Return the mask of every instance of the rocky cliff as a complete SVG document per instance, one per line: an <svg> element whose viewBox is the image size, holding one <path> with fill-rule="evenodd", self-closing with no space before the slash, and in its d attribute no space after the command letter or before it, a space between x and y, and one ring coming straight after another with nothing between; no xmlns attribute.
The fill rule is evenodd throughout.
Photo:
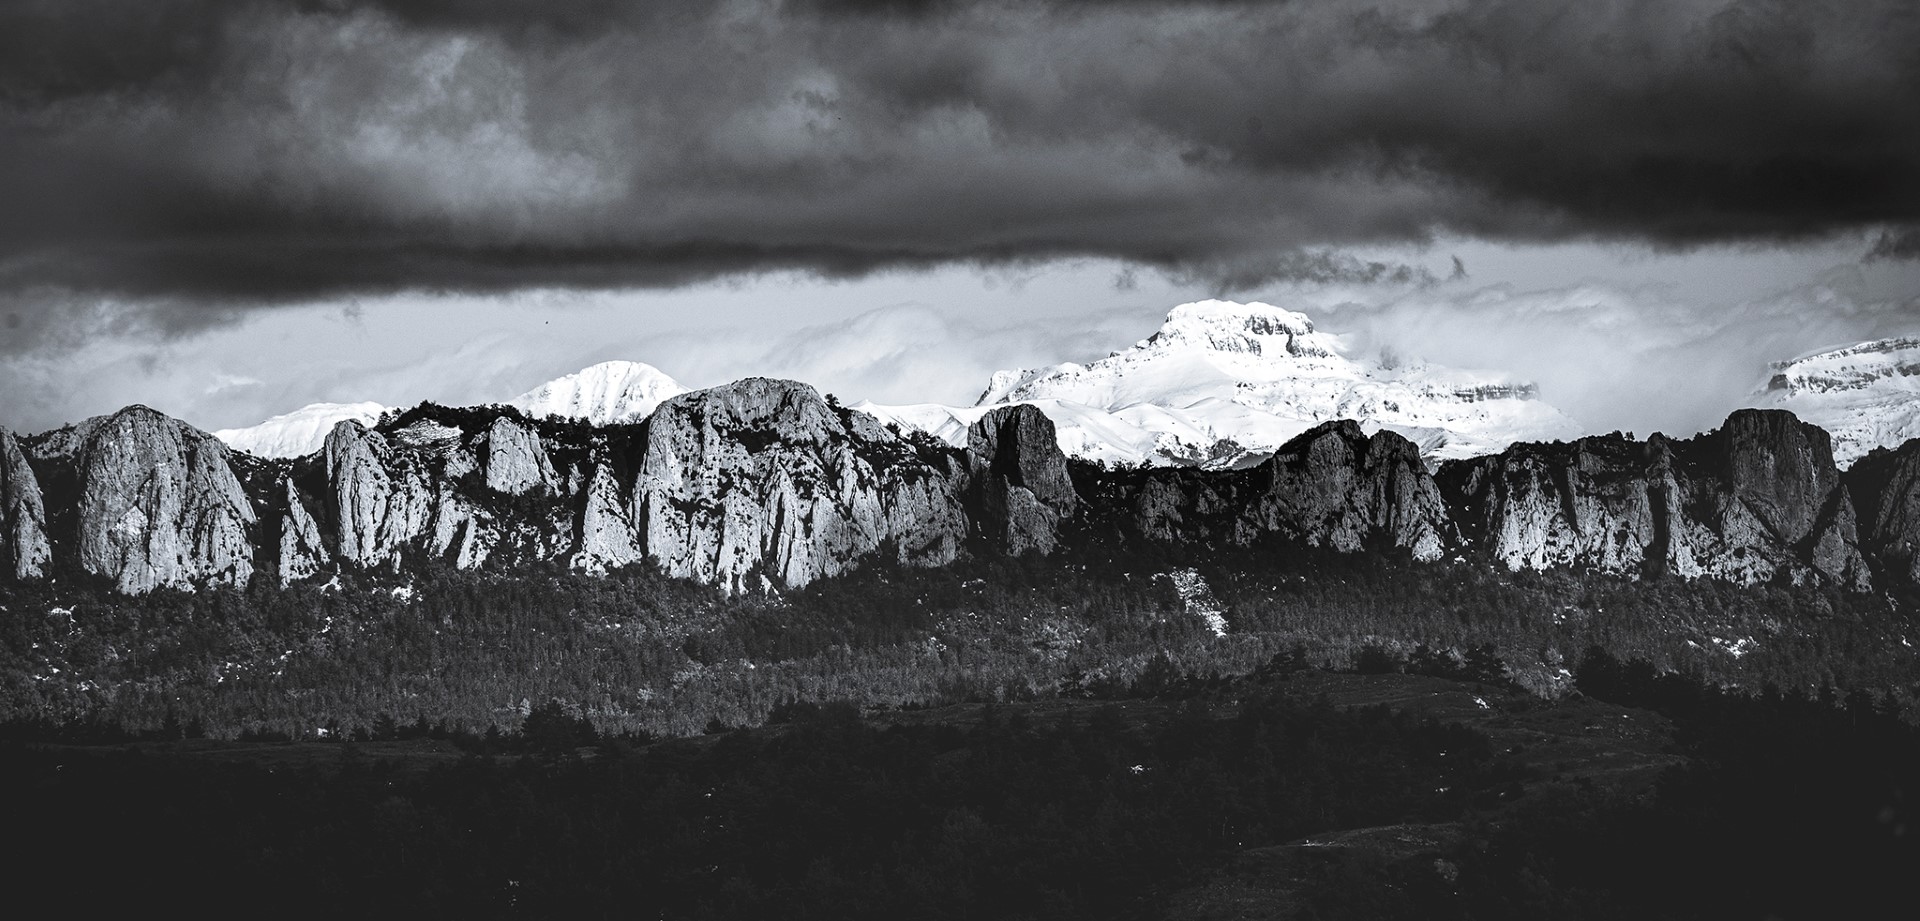
<svg viewBox="0 0 1920 921"><path fill-rule="evenodd" d="M496 418L488 429L484 440L486 481L489 488L499 492L514 494L555 491L557 480L546 450L535 428L510 416L504 415Z"/></svg>
<svg viewBox="0 0 1920 921"><path fill-rule="evenodd" d="M796 587L852 567L862 557L882 551L900 563L937 566L956 557L967 528L951 470L868 416L830 406L814 389L803 384L755 378L667 399L648 419L630 515L647 555L669 573L729 588Z"/></svg>
<svg viewBox="0 0 1920 921"><path fill-rule="evenodd" d="M1059 447L1054 426L1048 417L1030 405L1020 404L995 409L969 427L967 448L971 486L979 519L977 524L983 536L1016 556L1027 552L1052 553L1057 543L1060 524L1077 510L1080 502L1071 482L1065 455Z"/></svg>
<svg viewBox="0 0 1920 921"><path fill-rule="evenodd" d="M1249 470L1220 474L1191 471L1153 471L1132 499L1132 514L1141 535L1163 543L1223 541L1243 545L1268 535L1348 552L1377 545L1405 548L1420 560L1434 560L1443 553L1448 524L1440 494L1412 442L1386 430L1368 437L1350 420L1322 424L1286 443L1268 460Z"/></svg>
<svg viewBox="0 0 1920 921"><path fill-rule="evenodd" d="M21 581L40 578L51 560L51 547L46 530L46 516L43 497L37 478L13 435L0 428L0 573Z"/></svg>
<svg viewBox="0 0 1920 921"><path fill-rule="evenodd" d="M1856 509L1863 552L1879 564L1886 578L1920 586L1920 440L1911 440L1896 450L1876 449L1856 462L1849 473L1850 496Z"/></svg>
<svg viewBox="0 0 1920 921"><path fill-rule="evenodd" d="M341 421L329 435L323 449L328 532L337 558L356 567L399 567L410 558L439 559L465 569L481 564L505 542L528 556L549 557L572 545L570 517L561 501L566 479L556 472L537 429L520 419L503 415L489 419L473 432L426 417L402 422L389 433L367 429L356 421ZM532 497L532 501L504 500L499 496Z"/></svg>
<svg viewBox="0 0 1920 921"><path fill-rule="evenodd" d="M289 477L281 480L284 507L277 559L279 579L282 586L318 575L332 560L317 521L293 480Z"/></svg>
<svg viewBox="0 0 1920 921"><path fill-rule="evenodd" d="M1847 475L1836 469L1827 433L1780 411L1739 411L1718 430L1687 440L1593 437L1567 443L1517 445L1497 455L1448 463L1431 475L1411 441L1387 430L1368 436L1353 422L1321 423L1246 470L1070 468L1047 416L1027 405L998 406L971 425L963 448L888 427L794 382L754 379L670 398L643 424L600 427L564 420L530 421L511 408L418 407L371 428L352 420L336 425L317 454L288 461L237 456L207 434L141 406L27 439L0 433L0 571L17 580L76 570L106 577L124 593L248 581L258 570L285 583L351 571L561 562L592 573L647 562L670 574L737 590L791 589L879 558L910 565L944 565L971 545L990 552L1049 554L1092 534L1205 549L1275 539L1343 551L1397 547L1424 561L1453 551L1517 568L1587 567L1616 574L1823 582L1863 591L1881 577L1920 585L1920 443L1876 453Z"/></svg>
<svg viewBox="0 0 1920 921"><path fill-rule="evenodd" d="M623 492L612 466L596 463L586 488L577 544L570 564L576 568L597 573L640 562L646 556L633 520L630 498Z"/></svg>
<svg viewBox="0 0 1920 921"><path fill-rule="evenodd" d="M1617 435L1546 445L1518 445L1501 454L1444 464L1438 477L1453 517L1466 541L1513 569L1582 566L1619 573L1717 577L1749 584L1782 576L1800 582L1821 578L1862 591L1872 580L1859 548L1853 505L1834 462L1828 434L1781 411L1743 410L1732 415L1720 429L1683 442L1656 436L1642 443Z"/></svg>
<svg viewBox="0 0 1920 921"><path fill-rule="evenodd" d="M212 436L143 406L131 406L103 419L89 420L75 462L78 475L76 558L83 571L113 579L118 590L134 595L162 587L187 588L202 582L246 583L254 570L250 531L257 518L233 471L226 446Z"/></svg>

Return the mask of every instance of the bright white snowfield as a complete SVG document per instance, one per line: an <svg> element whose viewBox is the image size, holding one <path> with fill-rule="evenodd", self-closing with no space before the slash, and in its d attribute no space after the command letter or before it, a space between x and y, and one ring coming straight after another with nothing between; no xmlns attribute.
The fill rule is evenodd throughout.
<svg viewBox="0 0 1920 921"><path fill-rule="evenodd" d="M596 425L637 422L648 417L663 400L688 391L681 384L651 365L629 361L611 361L598 364L549 382L507 402L534 418L552 416L583 420Z"/></svg>
<svg viewBox="0 0 1920 921"><path fill-rule="evenodd" d="M372 402L353 403L314 403L246 428L217 430L212 434L233 449L262 457L291 458L313 453L321 448L327 435L339 422L351 419L371 427L388 407Z"/></svg>
<svg viewBox="0 0 1920 921"><path fill-rule="evenodd" d="M1896 447L1920 434L1920 338L1895 338L1867 342L1775 364L1773 378L1755 405L1789 410L1803 420L1820 426L1832 434L1835 460L1844 469L1876 447Z"/></svg>
<svg viewBox="0 0 1920 921"><path fill-rule="evenodd" d="M927 430L955 444L964 443L966 426L996 405L1031 402L1055 422L1062 448L1070 454L1111 463L1229 467L1255 461L1318 423L1353 418L1368 432L1389 429L1407 436L1433 461L1499 452L1513 442L1566 440L1583 434L1576 422L1537 398L1534 386L1500 373L1350 359L1337 336L1317 331L1307 315L1266 304L1211 300L1175 307L1158 333L1128 349L1087 365L1067 363L1031 370L998 372L974 407L860 405L856 407L887 420Z"/></svg>
<svg viewBox="0 0 1920 921"><path fill-rule="evenodd" d="M591 366L542 385L506 402L535 418L550 416L583 420L599 425L640 421L650 415L660 402L688 389L649 364L626 361L611 361ZM388 407L371 402L343 404L331 403L313 404L247 428L222 430L212 433L232 448L263 457L292 458L314 453L323 446L327 435L338 422L349 419L371 426Z"/></svg>

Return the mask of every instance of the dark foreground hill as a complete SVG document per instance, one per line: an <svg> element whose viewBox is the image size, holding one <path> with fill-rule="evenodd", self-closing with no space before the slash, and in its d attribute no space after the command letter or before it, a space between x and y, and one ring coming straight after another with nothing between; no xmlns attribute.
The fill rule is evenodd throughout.
<svg viewBox="0 0 1920 921"><path fill-rule="evenodd" d="M474 734L389 725L365 742L70 742L0 740L0 783L17 792L11 827L28 846L7 864L14 882L85 915L162 907L216 918L270 909L276 916L806 918L1905 918L1906 888L1920 860L1912 828L1920 735L1869 698L1731 694L1595 652L1577 666L1578 693L1551 702L1497 683L1396 673L1327 674L1282 655L1252 678L1222 682L1141 680L1103 700L1061 700L861 713L849 704L781 706L770 726L661 741L603 735L542 707L517 732Z"/></svg>

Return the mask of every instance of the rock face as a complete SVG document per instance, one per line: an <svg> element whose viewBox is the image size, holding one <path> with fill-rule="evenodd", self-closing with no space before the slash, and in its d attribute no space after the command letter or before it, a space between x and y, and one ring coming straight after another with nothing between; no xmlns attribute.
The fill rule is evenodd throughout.
<svg viewBox="0 0 1920 921"><path fill-rule="evenodd" d="M1640 573L1653 561L1664 561L1669 544L1666 536L1680 531L1671 449L1659 435L1645 444L1607 435L1565 443L1516 445L1502 454L1444 466L1439 479L1453 509L1455 521L1470 540L1513 569L1584 565L1611 572Z"/></svg>
<svg viewBox="0 0 1920 921"><path fill-rule="evenodd" d="M386 437L350 420L341 422L330 432L323 447L330 498L329 519L335 533L338 557L361 568L387 563L398 564L402 550L428 529L432 511L431 490L424 477L408 466L395 464Z"/></svg>
<svg viewBox="0 0 1920 921"><path fill-rule="evenodd" d="M831 408L811 386L790 382L751 378L729 385L674 397L661 404L647 422L641 465L632 497L633 519L647 554L671 575L717 584L735 592L761 583L788 589L850 568L858 558L886 549L894 561L937 566L956 557L967 525L948 472L867 415Z"/></svg>
<svg viewBox="0 0 1920 921"><path fill-rule="evenodd" d="M1078 509L1080 501L1071 483L1065 454L1060 450L1052 421L1035 407L1023 404L995 409L969 427L967 446L973 492L978 498L981 532L1015 556L1030 552L1050 554L1057 544L1059 524Z"/></svg>
<svg viewBox="0 0 1920 921"><path fill-rule="evenodd" d="M622 493L613 470L605 464L597 464L588 484L580 523L578 544L571 562L575 568L597 573L639 562L645 557L629 508L630 502Z"/></svg>
<svg viewBox="0 0 1920 921"><path fill-rule="evenodd" d="M52 559L51 545L46 534L46 515L42 493L37 479L12 433L0 428L0 572L19 580L39 579Z"/></svg>
<svg viewBox="0 0 1920 921"><path fill-rule="evenodd" d="M120 591L137 595L160 587L187 588L204 581L245 584L253 570L249 529L256 516L229 464L227 447L210 435L147 408L133 405L95 424L81 453L77 556L84 570L112 578Z"/></svg>
<svg viewBox="0 0 1920 921"><path fill-rule="evenodd" d="M292 582L307 579L319 574L330 561L320 529L291 479L282 479L283 497L286 507L282 523L278 560L280 584L284 587Z"/></svg>
<svg viewBox="0 0 1920 921"><path fill-rule="evenodd" d="M1861 543L1864 552L1882 566L1885 575L1912 585L1920 585L1920 439L1915 439L1892 451L1880 450L1868 454L1856 463L1849 472L1850 496L1858 512Z"/></svg>
<svg viewBox="0 0 1920 921"><path fill-rule="evenodd" d="M489 514L455 492L455 480L475 468L473 459L460 442L457 431L422 423L394 434L400 445L352 420L342 422L329 434L324 450L329 498L328 516L338 558L357 567L400 566L410 552L449 558L459 568L470 568L484 561L497 541Z"/></svg>
<svg viewBox="0 0 1920 921"><path fill-rule="evenodd" d="M1615 434L1562 444L1516 446L1503 454L1444 464L1439 478L1456 521L1470 541L1513 569L1580 565L1611 572L1717 577L1748 584L1784 576L1800 582L1819 577L1861 591L1872 581L1858 546L1853 506L1835 465L1827 433L1782 411L1744 410L1731 415L1721 429L1681 443L1655 436L1642 444Z"/></svg>
<svg viewBox="0 0 1920 921"><path fill-rule="evenodd" d="M1441 497L1416 448L1406 438L1384 430L1368 438L1351 420L1319 425L1282 446L1271 458L1250 470L1210 475L1189 471L1154 472L1134 500L1134 516L1141 534L1162 542L1225 540L1243 546L1268 533L1314 546L1352 552L1373 544L1405 548L1418 560L1434 560L1443 553L1447 522Z"/></svg>
<svg viewBox="0 0 1920 921"><path fill-rule="evenodd" d="M556 488L556 477L538 433L528 426L508 416L495 418L485 437L485 472L488 487L496 491L516 495L536 491L553 492Z"/></svg>

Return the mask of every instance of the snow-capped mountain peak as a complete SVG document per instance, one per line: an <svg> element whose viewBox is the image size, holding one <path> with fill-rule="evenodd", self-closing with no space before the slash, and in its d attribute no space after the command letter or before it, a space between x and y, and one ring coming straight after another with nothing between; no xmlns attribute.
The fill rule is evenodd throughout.
<svg viewBox="0 0 1920 921"><path fill-rule="evenodd" d="M1054 420L1063 451L1109 462L1230 466L1249 462L1321 422L1344 418L1358 420L1367 430L1392 429L1408 437L1432 460L1497 452L1516 440L1543 441L1578 437L1580 426L1537 398L1536 387L1501 373L1452 369L1399 361L1361 361L1348 358L1339 336L1317 330L1307 315L1268 304L1210 300L1174 307L1155 334L1101 360L995 373L973 410L930 405L860 407L879 416L953 439L986 407L1006 403L1033 403Z"/></svg>
<svg viewBox="0 0 1920 921"><path fill-rule="evenodd" d="M583 420L598 425L638 421L650 415L663 400L688 391L685 387L652 365L631 361L607 361L551 381L506 402L533 417L557 416Z"/></svg>
<svg viewBox="0 0 1920 921"><path fill-rule="evenodd" d="M1876 447L1895 447L1920 434L1920 338L1905 337L1876 340L1821 352L1773 364L1773 375L1764 391L1756 396L1755 405L1790 410L1802 419L1827 429L1832 436L1835 461L1844 469Z"/></svg>
<svg viewBox="0 0 1920 921"><path fill-rule="evenodd" d="M253 426L215 431L213 435L233 449L263 457L288 458L301 456L319 450L329 432L341 421L354 420L371 427L388 408L376 402L350 403L313 403L291 412L275 416Z"/></svg>
<svg viewBox="0 0 1920 921"><path fill-rule="evenodd" d="M1338 357L1342 350L1336 337L1316 331L1310 318L1304 314L1260 302L1244 303L1221 300L1208 300L1174 307L1160 331L1135 346L1136 350L1199 348L1222 352L1273 357L1320 358Z"/></svg>

